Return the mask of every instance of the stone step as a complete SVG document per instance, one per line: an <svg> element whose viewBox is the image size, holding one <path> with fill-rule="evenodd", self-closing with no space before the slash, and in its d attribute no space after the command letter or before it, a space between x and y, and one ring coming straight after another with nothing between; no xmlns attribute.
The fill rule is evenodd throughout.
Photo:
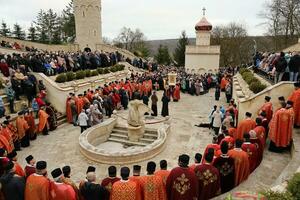
<svg viewBox="0 0 300 200"><path fill-rule="evenodd" d="M57 126L59 126L64 124L68 121L67 120L66 118L62 118L64 119L57 120Z"/></svg>
<svg viewBox="0 0 300 200"><path fill-rule="evenodd" d="M108 141L120 143L130 146L140 146L145 147L143 146L149 145L141 142L134 142L127 140L117 138L111 137L108 139Z"/></svg>
<svg viewBox="0 0 300 200"><path fill-rule="evenodd" d="M122 135L126 135L127 136L128 135L128 131L127 130L123 130L115 129L115 127L112 131L112 133L121 134Z"/></svg>
<svg viewBox="0 0 300 200"><path fill-rule="evenodd" d="M110 137L119 138L128 140L128 136L126 135L115 133L111 133Z"/></svg>
<svg viewBox="0 0 300 200"><path fill-rule="evenodd" d="M142 142L149 143L149 144L154 142L155 140L156 139L142 138L138 141Z"/></svg>
<svg viewBox="0 0 300 200"><path fill-rule="evenodd" d="M157 139L158 137L157 133L155 134L149 133L145 133L143 137L145 138L152 139Z"/></svg>
<svg viewBox="0 0 300 200"><path fill-rule="evenodd" d="M122 130L120 131L126 130L127 132L127 127L119 127L117 126L113 128L116 130Z"/></svg>

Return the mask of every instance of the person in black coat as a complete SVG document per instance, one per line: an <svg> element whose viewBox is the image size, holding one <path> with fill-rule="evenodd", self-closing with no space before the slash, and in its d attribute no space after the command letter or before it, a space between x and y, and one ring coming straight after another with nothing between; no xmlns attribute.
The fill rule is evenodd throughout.
<svg viewBox="0 0 300 200"><path fill-rule="evenodd" d="M164 117L169 116L169 110L168 105L170 101L170 100L166 94L166 92L163 93L162 102L163 106L162 104L162 110L161 115Z"/></svg>
<svg viewBox="0 0 300 200"><path fill-rule="evenodd" d="M297 82L298 79L297 79L300 69L300 55L296 53L295 53L290 60L289 65L289 69L290 81Z"/></svg>
<svg viewBox="0 0 300 200"><path fill-rule="evenodd" d="M15 170L14 163L11 161L9 161L5 168L5 173L1 176L0 180L1 186L2 191L5 198L5 199L10 200L23 200L24 198L25 185L25 181L24 177L21 177L15 174Z"/></svg>
<svg viewBox="0 0 300 200"><path fill-rule="evenodd" d="M215 92L215 100L218 101L219 101L220 95L220 88L217 84Z"/></svg>
<svg viewBox="0 0 300 200"><path fill-rule="evenodd" d="M285 54L282 52L281 51L280 56L275 64L276 71L275 76L275 83L277 83L281 81L285 72L285 71L287 67L287 62L285 58Z"/></svg>
<svg viewBox="0 0 300 200"><path fill-rule="evenodd" d="M109 194L107 190L103 187L100 184L96 183L96 177L95 172L89 172L88 174L87 172L87 177L86 177L88 181L83 184L80 188L80 193L84 198L86 200L96 200L107 199L107 198Z"/></svg>

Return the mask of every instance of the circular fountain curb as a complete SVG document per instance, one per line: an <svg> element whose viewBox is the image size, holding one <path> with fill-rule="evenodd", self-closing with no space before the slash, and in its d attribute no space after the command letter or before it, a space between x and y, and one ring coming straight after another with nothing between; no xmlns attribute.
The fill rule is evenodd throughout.
<svg viewBox="0 0 300 200"><path fill-rule="evenodd" d="M154 157L160 153L164 150L166 140L168 135L170 131L170 123L171 122L167 121L160 126L157 130L158 135L158 139L154 142L144 147L137 149L132 149L115 153L112 153L104 149L97 148L95 145L98 144L103 143L107 141L113 129L117 124L117 119L111 118L100 124L90 128L84 132L80 135L79 140L80 151L83 155L89 159L100 163L107 164L121 165L126 164L130 164L148 160Z"/></svg>

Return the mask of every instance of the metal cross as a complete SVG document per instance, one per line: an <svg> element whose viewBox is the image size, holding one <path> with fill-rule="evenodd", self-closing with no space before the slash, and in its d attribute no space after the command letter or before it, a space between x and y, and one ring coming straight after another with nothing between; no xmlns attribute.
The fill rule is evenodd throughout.
<svg viewBox="0 0 300 200"><path fill-rule="evenodd" d="M206 8L204 6L202 10L203 12L203 16L205 16L206 12Z"/></svg>

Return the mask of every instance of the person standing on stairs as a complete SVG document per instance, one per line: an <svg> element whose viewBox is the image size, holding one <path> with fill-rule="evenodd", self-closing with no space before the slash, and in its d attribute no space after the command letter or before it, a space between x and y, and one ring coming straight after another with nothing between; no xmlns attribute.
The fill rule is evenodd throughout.
<svg viewBox="0 0 300 200"><path fill-rule="evenodd" d="M15 92L12 87L11 83L7 80L5 88L5 93L7 96L8 101L9 103L10 113L15 113L14 107L15 93Z"/></svg>

